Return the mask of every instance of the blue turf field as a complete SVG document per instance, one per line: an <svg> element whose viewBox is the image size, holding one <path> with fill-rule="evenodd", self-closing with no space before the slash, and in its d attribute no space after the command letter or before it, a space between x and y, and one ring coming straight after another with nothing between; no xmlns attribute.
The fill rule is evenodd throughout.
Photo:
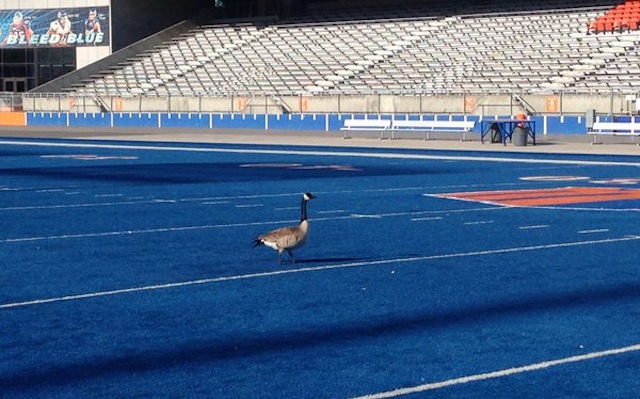
<svg viewBox="0 0 640 399"><path fill-rule="evenodd" d="M548 155L290 147L0 140L0 332L0 397L5 398L329 398L634 398L640 388L640 265L637 255L640 242L640 159L633 157ZM252 238L265 231L298 222L300 194L306 190L319 196L309 204L311 239L297 254L299 262L276 265L276 253L266 247L251 249ZM530 202L530 192L551 203L543 206L520 206L442 195L468 192L512 195ZM608 200L571 190L616 189L625 197Z"/></svg>

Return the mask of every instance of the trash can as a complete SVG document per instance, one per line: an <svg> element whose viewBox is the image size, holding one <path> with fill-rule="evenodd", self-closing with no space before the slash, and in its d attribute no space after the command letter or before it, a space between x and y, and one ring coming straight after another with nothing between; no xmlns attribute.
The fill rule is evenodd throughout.
<svg viewBox="0 0 640 399"><path fill-rule="evenodd" d="M527 145L528 137L528 132L526 127L520 126L516 126L513 131L512 136L512 144L515 146L525 146Z"/></svg>

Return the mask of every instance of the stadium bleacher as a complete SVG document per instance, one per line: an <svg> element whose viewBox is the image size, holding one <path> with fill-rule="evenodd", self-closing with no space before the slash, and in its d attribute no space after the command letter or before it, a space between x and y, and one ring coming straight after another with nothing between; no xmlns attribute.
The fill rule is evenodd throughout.
<svg viewBox="0 0 640 399"><path fill-rule="evenodd" d="M281 21L275 20L202 26L104 71L62 90L80 95L128 96L153 95L193 96L225 93L258 92L282 95L336 92L451 92L516 91L526 93L568 89L580 92L635 91L640 85L640 31L632 29L593 30L591 22L609 21L619 8L636 10L636 2L584 1L559 2L552 8L534 4L531 10L512 10L497 2L458 10L444 4L426 11L414 10L409 14L398 11L392 14L375 11L341 13L339 18L331 14Z"/></svg>

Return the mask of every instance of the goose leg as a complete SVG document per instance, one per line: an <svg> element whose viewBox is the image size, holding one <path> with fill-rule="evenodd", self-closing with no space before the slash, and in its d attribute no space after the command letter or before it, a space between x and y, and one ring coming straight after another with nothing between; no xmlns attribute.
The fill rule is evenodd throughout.
<svg viewBox="0 0 640 399"><path fill-rule="evenodd" d="M291 250L287 250L288 253L292 261L292 263L296 263L296 259L295 259Z"/></svg>

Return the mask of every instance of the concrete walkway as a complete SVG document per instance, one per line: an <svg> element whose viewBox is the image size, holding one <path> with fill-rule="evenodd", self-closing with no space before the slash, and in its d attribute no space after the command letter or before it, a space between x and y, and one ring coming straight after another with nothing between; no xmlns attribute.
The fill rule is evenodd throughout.
<svg viewBox="0 0 640 399"><path fill-rule="evenodd" d="M566 136L558 135L538 135L537 145L515 146L509 143L505 146L500 143L480 143L478 134L468 134L467 141L460 141L461 136L457 133L433 135L431 140L423 140L422 135L417 134L412 137L406 136L394 139L380 139L380 133L372 132L364 132L350 133L351 138L345 139L342 132L239 130L165 129L96 129L92 131L80 129L29 127L24 128L0 127L0 138L57 138L87 140L109 140L155 142L171 142L244 144L345 147L451 150L538 153L592 154L603 155L640 155L640 149L638 137L598 137L598 141L605 144L592 145L592 137L587 135Z"/></svg>

